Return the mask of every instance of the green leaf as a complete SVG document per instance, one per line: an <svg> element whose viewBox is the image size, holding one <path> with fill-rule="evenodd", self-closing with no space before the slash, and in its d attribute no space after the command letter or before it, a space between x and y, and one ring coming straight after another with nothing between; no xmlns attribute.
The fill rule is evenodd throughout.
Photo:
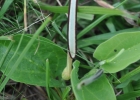
<svg viewBox="0 0 140 100"><path fill-rule="evenodd" d="M0 36L0 40L11 40L12 42L12 36Z"/></svg>
<svg viewBox="0 0 140 100"><path fill-rule="evenodd" d="M126 81L133 80L139 76L140 74L139 75L140 71L140 66L130 72L123 76L119 79L118 78L119 81L114 82L116 83L120 83L121 81L121 83ZM132 78L132 79L131 80L131 78Z"/></svg>
<svg viewBox="0 0 140 100"><path fill-rule="evenodd" d="M5 0L5 1L0 11L0 20L2 18L11 4L14 0Z"/></svg>
<svg viewBox="0 0 140 100"><path fill-rule="evenodd" d="M93 20L94 19L94 15L92 14L87 14L81 13L77 13L77 17L83 19L89 20Z"/></svg>
<svg viewBox="0 0 140 100"><path fill-rule="evenodd" d="M128 78L129 77L124 77L129 79L126 79L128 80L122 81L118 79L120 82L116 87L117 88L122 88L126 87L132 82L139 83L138 80L140 79L139 75L140 77L140 73L138 74L137 74ZM135 86L133 88L137 87L136 86L136 84L132 85ZM128 76L127 73L126 75ZM131 72L130 71L130 73L131 73ZM129 74L129 73L128 72L128 74ZM124 76L125 76L125 75L124 74ZM122 78L123 78L123 77L122 76Z"/></svg>
<svg viewBox="0 0 140 100"><path fill-rule="evenodd" d="M110 73L114 73L124 69L125 68L132 63L133 63L140 59L140 51L139 53L140 49L140 41L139 36L140 38L140 33L139 31L137 32L128 32L119 34L111 38L98 46L94 53L94 57L99 60L104 60L106 63L101 66L104 70ZM124 49L124 50L122 53L121 51ZM106 62L107 61L109 62Z"/></svg>
<svg viewBox="0 0 140 100"><path fill-rule="evenodd" d="M98 79L92 83L86 86L84 86L80 89L77 88L77 86L80 81L79 81L77 73L78 73L79 61L75 61L73 65L74 67L71 74L71 82L73 91L76 97L76 100L91 100L92 97L92 100L116 100L116 98L113 90L110 84L105 76L106 75L103 75Z"/></svg>
<svg viewBox="0 0 140 100"><path fill-rule="evenodd" d="M105 8L101 7L93 6L78 6L78 12L82 13L91 14L102 14L117 15L124 15L124 12L120 10L114 9ZM33 5L42 9L45 10L56 13L67 13L68 11L68 6L62 6L64 7L60 6L51 6L41 2L38 2L38 4L37 3L33 3ZM39 4L39 6L37 5Z"/></svg>
<svg viewBox="0 0 140 100"><path fill-rule="evenodd" d="M140 28L130 28L128 29L124 29L119 31L107 33L102 34L93 36L88 38L83 38L85 39L78 40L77 44L79 45L77 45L79 49L80 48L81 48L95 44L99 44L114 36L117 34L119 34L123 32L131 32L140 31Z"/></svg>
<svg viewBox="0 0 140 100"><path fill-rule="evenodd" d="M50 86L58 86L62 85L62 82L54 79L57 77L61 77L62 70L63 70L66 64L66 53L59 47L49 40L45 38L41 37L39 37L38 40L36 40L23 59L21 63L14 72L10 78L16 81L28 84L44 86L46 86L46 59L50 60L49 61L50 71ZM8 62L14 53L20 40L21 35L14 35L13 38L15 41L3 65L1 70L2 70L3 73L6 69L6 65L10 62ZM27 43L28 43L32 36L33 35L25 35L22 42L17 54L16 55L12 60L10 63L11 66L8 67L8 72L11 68L11 67L15 62L20 55L22 51L25 47ZM0 40L0 54L1 58L3 56L3 52L6 51L10 42L8 41Z"/></svg>
<svg viewBox="0 0 140 100"><path fill-rule="evenodd" d="M140 95L140 90L138 91L128 92L128 93L117 96L117 100L128 100L135 97L139 97Z"/></svg>
<svg viewBox="0 0 140 100"><path fill-rule="evenodd" d="M50 71L49 62L47 58L46 63L46 89L49 100L50 98L50 93L49 86L50 77L49 73Z"/></svg>

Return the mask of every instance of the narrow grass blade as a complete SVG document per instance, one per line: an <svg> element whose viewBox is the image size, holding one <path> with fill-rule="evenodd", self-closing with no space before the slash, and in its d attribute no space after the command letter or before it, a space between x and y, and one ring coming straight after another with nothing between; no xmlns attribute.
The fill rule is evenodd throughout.
<svg viewBox="0 0 140 100"><path fill-rule="evenodd" d="M50 89L50 93L52 94L53 98L53 100L62 100L58 94L56 90L52 89Z"/></svg>
<svg viewBox="0 0 140 100"><path fill-rule="evenodd" d="M93 28L97 25L102 21L108 17L110 16L108 15L104 15L102 16L94 22L89 25L85 28L77 35L77 39L79 39L80 38Z"/></svg>
<svg viewBox="0 0 140 100"><path fill-rule="evenodd" d="M94 15L92 14L87 14L81 13L77 13L77 18L79 18L89 20L93 20L94 19Z"/></svg>
<svg viewBox="0 0 140 100"><path fill-rule="evenodd" d="M117 96L117 100L128 100L135 97L135 98L140 96L140 90L137 91L129 92L128 93Z"/></svg>
<svg viewBox="0 0 140 100"><path fill-rule="evenodd" d="M10 64L10 63L14 57L15 57L17 52L18 52L19 48L21 45L21 43L23 39L24 34L24 32L20 38L20 40L16 49L13 55L10 59L8 63L7 64L5 71L2 73L5 74L7 70L7 69ZM4 78L4 75L3 76Z"/></svg>
<svg viewBox="0 0 140 100"><path fill-rule="evenodd" d="M140 28L130 28L128 29L124 29L119 31L106 33L94 36L87 38L86 38L79 40L78 41L77 46L78 44L78 48L82 48L87 47L94 44L99 44L114 36L117 34L119 34L125 32L133 32L140 31Z"/></svg>
<svg viewBox="0 0 140 100"><path fill-rule="evenodd" d="M78 6L78 12L82 13L91 14L103 14L116 15L120 15L124 14L123 11L114 9L110 9L101 7L93 6ZM51 6L41 2L38 2L38 4L39 4L41 9L50 11L54 13L67 13L68 11L68 6L62 6L64 7L60 6ZM37 7L39 6L35 3L32 4Z"/></svg>
<svg viewBox="0 0 140 100"><path fill-rule="evenodd" d="M139 73L140 73L140 65L139 67L130 72L119 79L119 81L114 82L116 83L120 83L121 81L121 83L126 81L135 75Z"/></svg>
<svg viewBox="0 0 140 100"><path fill-rule="evenodd" d="M11 41L6 52L4 54L1 60L0 61L0 69L2 65L3 65L4 61L10 50L14 42L15 41Z"/></svg>
<svg viewBox="0 0 140 100"><path fill-rule="evenodd" d="M78 34L77 39L79 39L80 38L93 28L97 25L102 21L111 15L106 14L102 16L96 20L96 21L92 23L84 29ZM121 5L127 1L128 0L125 0L117 6L115 8L119 7ZM122 13L122 15L123 15L123 14Z"/></svg>
<svg viewBox="0 0 140 100"><path fill-rule="evenodd" d="M2 18L9 7L10 5L14 0L5 0L5 1L0 11L0 20Z"/></svg>
<svg viewBox="0 0 140 100"><path fill-rule="evenodd" d="M8 54L13 45L14 41L11 41L6 52L4 54L1 60L0 61L0 70L2 66L6 58L6 57ZM0 85L3 80L4 78L4 75L2 75L0 79Z"/></svg>
<svg viewBox="0 0 140 100"><path fill-rule="evenodd" d="M50 82L50 81L49 68L50 70L49 64L49 60L47 58L46 63L46 88L49 99L50 100L51 100L50 97L49 82Z"/></svg>
<svg viewBox="0 0 140 100"><path fill-rule="evenodd" d="M69 93L71 89L68 85L63 92L62 96L62 100L66 100L66 98Z"/></svg>
<svg viewBox="0 0 140 100"><path fill-rule="evenodd" d="M54 20L52 23L52 25L61 37L66 41L67 41L67 40L63 34L62 33L57 26L57 25Z"/></svg>

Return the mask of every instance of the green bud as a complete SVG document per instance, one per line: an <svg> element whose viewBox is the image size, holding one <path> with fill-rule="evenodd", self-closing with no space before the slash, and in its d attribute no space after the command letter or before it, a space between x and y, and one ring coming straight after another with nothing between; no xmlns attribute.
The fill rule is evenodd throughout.
<svg viewBox="0 0 140 100"><path fill-rule="evenodd" d="M71 75L72 65L72 59L69 54L68 52L67 55L67 64L62 73L62 79L67 80L69 80Z"/></svg>

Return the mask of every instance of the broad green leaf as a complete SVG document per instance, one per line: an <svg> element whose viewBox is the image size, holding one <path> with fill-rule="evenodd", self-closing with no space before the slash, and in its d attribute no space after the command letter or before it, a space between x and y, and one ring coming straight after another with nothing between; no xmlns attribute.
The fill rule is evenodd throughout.
<svg viewBox="0 0 140 100"><path fill-rule="evenodd" d="M78 71L79 63L78 61L75 61L73 65L74 68L73 69L71 75L71 82L73 91L76 97L76 100L92 100L90 99L95 100L116 100L116 98L113 90L110 84L105 76L106 75L103 75L98 79L92 83L86 86L84 86L80 89L77 88L78 83L80 82L78 78L78 73L77 75Z"/></svg>
<svg viewBox="0 0 140 100"><path fill-rule="evenodd" d="M108 40L99 45L96 49L94 53L94 57L99 60L105 60L113 56L117 53L123 48L126 50L129 49L129 48L134 46L140 43L140 38L139 40L140 32L140 31L136 31L134 32L126 32L118 34L112 37ZM116 50L118 51L113 51Z"/></svg>
<svg viewBox="0 0 140 100"><path fill-rule="evenodd" d="M50 86L58 86L62 85L61 80L60 82L54 79L57 77L61 77L62 70L63 70L66 64L66 53L59 47L49 40L45 38L41 37L39 37L38 40L35 41L31 48L25 56L23 60L19 66L17 68L10 78L16 81L29 84L35 85L46 86L46 59L50 60L49 61L50 69ZM18 43L20 40L21 35L14 35L12 39L16 41L15 42L12 47L2 67L2 72L4 72L8 63L9 60L12 56L17 47ZM32 35L25 35L22 42L17 54L16 55L16 56L10 63L12 66L17 59L18 55L19 57L23 49L29 41L31 39ZM1 58L3 56L3 52L6 51L10 42L8 41L0 40L0 54ZM8 70L12 69L10 65L8 68Z"/></svg>
<svg viewBox="0 0 140 100"><path fill-rule="evenodd" d="M140 32L138 31L139 32L134 32L122 33L115 36L106 41L98 46L94 53L94 57L99 60L101 60L99 61L106 60L104 61L111 60L101 66L104 70L110 73L114 73L119 71L125 68L132 63L133 63L140 59L140 51L139 53L140 47L140 41L139 36L140 38ZM121 54L120 51L122 51L123 48L124 50Z"/></svg>

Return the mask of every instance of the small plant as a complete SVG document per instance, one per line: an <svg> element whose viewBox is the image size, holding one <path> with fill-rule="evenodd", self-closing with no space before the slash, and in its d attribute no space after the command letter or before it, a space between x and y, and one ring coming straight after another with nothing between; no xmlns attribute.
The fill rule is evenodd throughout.
<svg viewBox="0 0 140 100"><path fill-rule="evenodd" d="M139 66L140 52L140 30L138 26L140 21L137 12L137 8L140 8L140 6L136 3L140 1L134 0L132 3L128 0L123 0L122 2L118 2L118 0L112 0L113 6L106 2L101 0L100 1L96 0L92 1L92 6L79 6L77 5L83 2L80 0L71 0L69 7L68 2L64 1L66 6L52 6L43 2L42 0L38 1L34 0L26 1L27 0L22 1L12 0L11 1L5 0L3 3L0 13L0 19L4 22L0 23L1 27L0 31L1 33L0 40L0 69L2 73L0 84L0 92L4 91L4 88L10 79L14 80L14 81L36 86L40 86L45 87L47 95L46 99L49 100L137 100L138 97L140 97L140 86L139 82L140 80L139 76L140 70ZM20 9L20 5L24 8L24 12L16 9L11 9L17 14L12 18L7 15L11 14L8 8L13 4L17 4ZM12 27L7 26L12 24L15 28L16 26L21 25L17 30L12 30L14 32L10 32ZM32 24L35 17L38 23L41 22L41 25L37 24ZM128 12L129 9L133 11L135 14ZM60 4L59 0L54 2ZM18 24L14 21L16 17ZM131 7L126 6L130 3ZM28 11L33 13L27 13L27 10L30 10ZM66 23L69 18L69 24ZM64 15L68 12L68 16ZM44 16L45 13L48 16ZM77 28L75 27L77 22ZM94 15L96 17L93 19ZM8 11L8 14L5 12ZM8 16L8 18L4 17ZM41 19L38 21L37 19ZM68 39L66 38L68 35ZM100 5L101 7L97 6Z"/></svg>

